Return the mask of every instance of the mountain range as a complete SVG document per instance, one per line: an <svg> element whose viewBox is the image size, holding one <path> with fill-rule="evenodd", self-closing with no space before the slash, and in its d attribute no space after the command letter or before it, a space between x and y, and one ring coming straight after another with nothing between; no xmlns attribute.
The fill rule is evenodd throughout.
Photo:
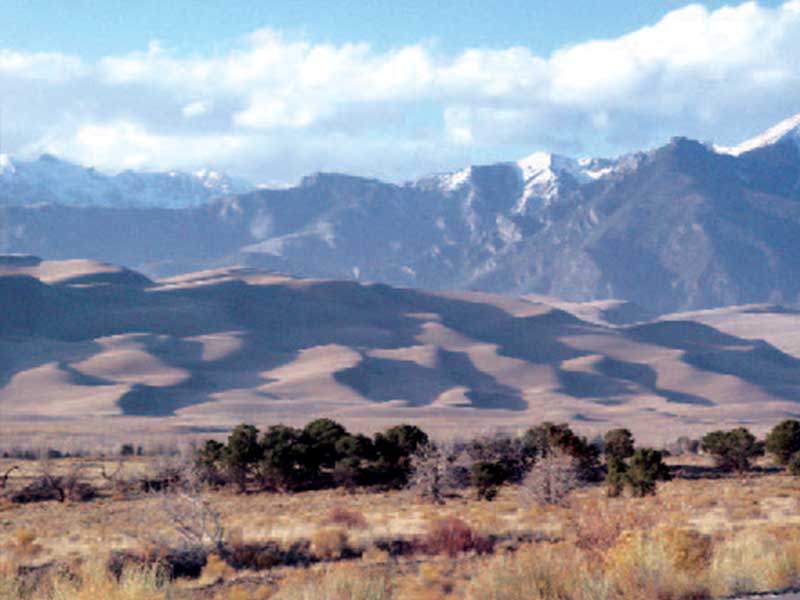
<svg viewBox="0 0 800 600"><path fill-rule="evenodd" d="M662 147L613 159L573 159L540 152L517 162L478 166L398 184L343 174L317 173L286 189L238 189L232 181L210 188L194 176L182 197L159 191L160 182L141 195L116 196L93 186L93 170L60 186L61 162L47 157L34 162L28 186L34 190L41 180L54 195L28 193L4 184L6 168L0 176L0 252L32 254L54 259L85 257L123 264L154 278L237 264L307 277L372 281L407 287L469 290L521 295L534 293L576 302L623 298L658 313L754 303L797 304L800 295L800 114L737 147L725 148L677 137ZM152 176L156 182L186 181L164 174ZM122 174L107 179L122 182L136 174Z"/></svg>

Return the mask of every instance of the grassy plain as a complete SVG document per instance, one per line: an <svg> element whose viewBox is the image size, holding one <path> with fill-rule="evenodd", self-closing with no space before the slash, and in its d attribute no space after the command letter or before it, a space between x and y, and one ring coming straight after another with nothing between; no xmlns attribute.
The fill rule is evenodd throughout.
<svg viewBox="0 0 800 600"><path fill-rule="evenodd" d="M85 479L101 487L98 498L80 503L43 502L22 505L0 500L0 598L154 598L425 599L634 599L707 598L791 588L800 585L800 480L765 467L744 478L718 476L702 457L673 457L676 479L659 485L657 496L644 498L608 498L600 485L574 492L566 505L543 507L523 504L517 486L505 486L493 502L475 500L468 489L447 499L443 506L425 502L407 491L376 493L333 490L292 494L238 494L228 490L202 492L201 497L219 516L227 545L240 559L223 559L213 552L197 577L166 580L155 566L130 564L119 580L106 569L111 551L125 551L131 556L154 556L159 549L180 547L182 542L169 511L170 495L121 492L100 475L117 469L114 461L83 461ZM15 464L21 467L10 475L7 489L19 488L38 474L39 462L3 459L0 472ZM154 458L136 458L126 461L117 477L132 477L155 469ZM74 466L75 458L52 461L50 468L64 470Z"/></svg>

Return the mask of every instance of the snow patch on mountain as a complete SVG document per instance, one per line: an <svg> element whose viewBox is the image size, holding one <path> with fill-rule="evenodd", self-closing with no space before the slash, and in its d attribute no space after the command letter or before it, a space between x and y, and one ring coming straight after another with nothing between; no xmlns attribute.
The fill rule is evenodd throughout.
<svg viewBox="0 0 800 600"><path fill-rule="evenodd" d="M792 117L788 118L762 133L736 146L731 147L713 146L717 153L726 154L737 156L750 151L775 144L785 140L790 139L800 146L800 112Z"/></svg>
<svg viewBox="0 0 800 600"><path fill-rule="evenodd" d="M554 154L538 152L516 162L515 166L519 169L523 184L523 191L514 210L515 213L522 214L526 213L530 207L532 200L548 205L561 195L565 185L578 185L586 183L592 179L583 169L578 160Z"/></svg>
<svg viewBox="0 0 800 600"><path fill-rule="evenodd" d="M37 203L51 203L72 205L129 206L150 206L175 208L199 205L217 197L251 191L254 186L216 171L204 170L193 173L174 171L165 173L124 171L114 175L104 174L93 168L80 166L46 154L33 161L13 161L6 155L0 156L0 204L25 205Z"/></svg>

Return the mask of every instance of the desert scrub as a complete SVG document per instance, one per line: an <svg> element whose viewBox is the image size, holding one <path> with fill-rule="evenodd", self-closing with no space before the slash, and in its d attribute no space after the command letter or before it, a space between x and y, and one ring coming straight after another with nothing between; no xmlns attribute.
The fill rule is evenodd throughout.
<svg viewBox="0 0 800 600"><path fill-rule="evenodd" d="M689 546L692 542L706 539L688 532L655 530L650 532L624 532L605 557L605 579L610 587L611 597L634 600L645 600L656 598L666 600L708 597L708 590L700 569L695 569L691 563L693 557L702 560L709 550L705 542L696 556Z"/></svg>
<svg viewBox="0 0 800 600"><path fill-rule="evenodd" d="M411 573L400 579L397 583L397 587L394 597L403 600L461 600L462 596L457 589L458 583L448 563L422 563L416 573Z"/></svg>
<svg viewBox="0 0 800 600"><path fill-rule="evenodd" d="M465 596L466 600L517 600L521 598L528 600L602 600L609 598L606 584L599 573L594 572L592 568L574 548L565 544L532 544L521 548L516 554L499 556L485 562L468 584Z"/></svg>
<svg viewBox="0 0 800 600"><path fill-rule="evenodd" d="M93 561L81 565L75 572L59 571L46 575L39 581L35 589L28 589L13 577L14 573L7 573L0 566L0 600L16 600L22 598L30 600L166 600L174 596L171 585L156 567L134 567L126 568L118 579L109 573L103 561Z"/></svg>
<svg viewBox="0 0 800 600"><path fill-rule="evenodd" d="M282 584L274 599L281 600L391 600L393 596L389 576L384 569L374 570L361 568L349 565L334 565L321 572L314 570L305 570L289 575Z"/></svg>
<svg viewBox="0 0 800 600"><path fill-rule="evenodd" d="M317 531L312 538L311 551L317 556L322 559L331 559L341 557L344 552L348 549L348 536L346 531L340 527L325 527Z"/></svg>
<svg viewBox="0 0 800 600"><path fill-rule="evenodd" d="M712 590L716 595L733 595L754 592L765 592L783 589L797 585L800 580L800 530L796 527L759 527L740 530L719 544L715 550L710 570L710 579L713 583Z"/></svg>

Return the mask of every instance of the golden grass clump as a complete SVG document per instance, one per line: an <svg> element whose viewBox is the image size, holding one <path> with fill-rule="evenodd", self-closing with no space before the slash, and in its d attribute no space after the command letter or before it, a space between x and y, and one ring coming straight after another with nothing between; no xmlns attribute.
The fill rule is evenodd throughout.
<svg viewBox="0 0 800 600"><path fill-rule="evenodd" d="M324 559L330 559L340 557L344 551L348 548L348 536L345 530L340 527L325 527L316 531L312 538L311 551L317 556Z"/></svg>
<svg viewBox="0 0 800 600"><path fill-rule="evenodd" d="M34 558L40 554L42 550L42 546L36 542L38 536L32 531L24 528L20 528L15 531L11 539L6 545L7 551L19 559L30 559Z"/></svg>
<svg viewBox="0 0 800 600"><path fill-rule="evenodd" d="M521 598L528 600L600 600L608 597L606 584L603 580L574 548L567 544L532 544L524 547L514 554L498 556L483 563L469 583L464 596L465 600L517 600Z"/></svg>
<svg viewBox="0 0 800 600"><path fill-rule="evenodd" d="M622 534L616 545L609 550L605 560L605 577L614 596L634 600L646 600L656 598L664 600L691 598L704 598L708 596L707 586L702 578L686 564L691 552L684 545L693 535L659 531L649 532L635 531Z"/></svg>
<svg viewBox="0 0 800 600"><path fill-rule="evenodd" d="M421 563L417 573L411 573L400 579L395 597L404 600L460 600L462 596L456 593L456 582L446 565L435 563Z"/></svg>
<svg viewBox="0 0 800 600"><path fill-rule="evenodd" d="M275 600L390 600L393 596L389 576L386 571L362 569L349 565L334 565L323 571L304 570L287 577L274 597Z"/></svg>
<svg viewBox="0 0 800 600"><path fill-rule="evenodd" d="M172 587L156 567L133 567L125 569L118 580L110 573L103 562L95 560L79 566L76 571L59 571L51 574L38 583L35 589L28 589L18 580L9 582L6 572L0 567L0 600L9 600L23 598L30 600L166 600L174 597Z"/></svg>
<svg viewBox="0 0 800 600"><path fill-rule="evenodd" d="M710 565L713 553L713 544L711 536L702 534L692 529L678 528L668 528L657 532L663 542L667 557L674 568L680 572L696 577L707 571Z"/></svg>
<svg viewBox="0 0 800 600"><path fill-rule="evenodd" d="M200 577L200 581L209 584L213 584L227 580L235 574L235 570L229 565L216 553L212 553L208 555L206 564L203 568Z"/></svg>
<svg viewBox="0 0 800 600"><path fill-rule="evenodd" d="M709 572L713 592L717 595L732 595L754 592L765 592L793 587L800 583L800 526L779 528L773 527L756 527L744 529L736 532L717 546Z"/></svg>

